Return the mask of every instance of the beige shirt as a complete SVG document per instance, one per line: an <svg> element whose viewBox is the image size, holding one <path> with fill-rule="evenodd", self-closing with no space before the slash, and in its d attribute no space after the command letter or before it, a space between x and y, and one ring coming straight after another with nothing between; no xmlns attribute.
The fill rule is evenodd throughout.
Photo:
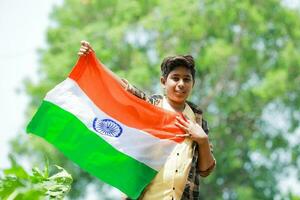
<svg viewBox="0 0 300 200"><path fill-rule="evenodd" d="M170 200L172 199L177 200L181 199L182 194L184 190L188 175L191 166L192 160L192 139L186 138L183 142L177 145L176 146L168 158L164 166L158 173L151 183L147 186L143 194L139 199L146 200ZM195 117L194 113L187 103L183 112L184 116L185 115L191 120L195 122ZM165 109L170 111L174 111L165 98L164 98L160 106Z"/></svg>

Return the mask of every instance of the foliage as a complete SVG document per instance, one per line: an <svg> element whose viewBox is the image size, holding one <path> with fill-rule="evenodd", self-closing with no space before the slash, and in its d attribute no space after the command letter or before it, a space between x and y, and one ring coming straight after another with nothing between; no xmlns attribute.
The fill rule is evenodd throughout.
<svg viewBox="0 0 300 200"><path fill-rule="evenodd" d="M55 166L59 171L54 174L50 176L49 173L49 168L48 163L42 171L36 167L32 169L32 174L30 174L20 165L11 157L11 167L3 170L4 177L0 177L0 195L1 199L6 200L11 200L16 199L23 200L32 199L30 200L51 199L63 199L67 194L71 188L72 178L70 174L62 168L58 166Z"/></svg>
<svg viewBox="0 0 300 200"><path fill-rule="evenodd" d="M207 178L201 186L201 195L207 199L261 199L288 198L287 194L282 194L278 186L281 177L285 175L290 168L300 169L300 148L296 141L299 137L300 105L300 29L299 12L286 6L283 2L276 0L259 1L255 0L225 0L189 0L185 1L177 0L129 1L65 0L63 5L54 9L52 16L53 23L49 28L47 34L48 48L40 50L40 79L37 84L26 80L26 90L31 99L27 116L32 116L46 92L65 78L75 62L80 40L85 39L91 43L101 61L119 75L149 92L159 92L159 65L163 57L172 54L191 54L195 57L198 72L192 100L204 109L211 128L211 139L214 144L218 166L214 174ZM101 184L71 164L60 154L48 145L35 138L31 138L30 143L35 145L15 145L21 141L15 141L13 146L20 157L31 155L29 159L34 159L31 152L44 152L54 161L70 170L74 178L74 189L71 193L72 198L78 198L84 194L87 183L97 183L101 189ZM33 150L27 147L33 146ZM29 141L23 140L24 144ZM38 161L40 156L36 156ZM298 169L298 179L300 174Z"/></svg>

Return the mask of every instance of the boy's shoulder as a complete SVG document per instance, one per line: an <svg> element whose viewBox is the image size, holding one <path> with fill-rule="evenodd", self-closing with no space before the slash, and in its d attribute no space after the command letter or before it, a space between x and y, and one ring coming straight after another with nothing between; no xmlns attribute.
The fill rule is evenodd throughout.
<svg viewBox="0 0 300 200"><path fill-rule="evenodd" d="M189 101L187 101L187 103L193 111L195 114L199 114L202 115L203 113L202 109L200 108L195 104Z"/></svg>

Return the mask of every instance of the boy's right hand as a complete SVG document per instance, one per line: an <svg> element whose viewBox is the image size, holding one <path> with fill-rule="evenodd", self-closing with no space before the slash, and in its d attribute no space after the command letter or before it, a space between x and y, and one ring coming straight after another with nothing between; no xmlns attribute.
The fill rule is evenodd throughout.
<svg viewBox="0 0 300 200"><path fill-rule="evenodd" d="M89 53L94 51L90 45L89 42L83 40L82 42L81 40L81 46L78 53L79 56L85 56L89 54Z"/></svg>

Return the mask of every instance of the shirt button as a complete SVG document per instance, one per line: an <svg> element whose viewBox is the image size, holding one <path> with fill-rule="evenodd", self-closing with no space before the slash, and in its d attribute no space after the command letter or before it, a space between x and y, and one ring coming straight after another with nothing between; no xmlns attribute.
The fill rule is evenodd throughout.
<svg viewBox="0 0 300 200"><path fill-rule="evenodd" d="M173 187L173 190L175 190L175 187Z"/></svg>
<svg viewBox="0 0 300 200"><path fill-rule="evenodd" d="M175 172L178 172L178 170L175 170Z"/></svg>
<svg viewBox="0 0 300 200"><path fill-rule="evenodd" d="M179 153L177 153L177 156L179 156Z"/></svg>

